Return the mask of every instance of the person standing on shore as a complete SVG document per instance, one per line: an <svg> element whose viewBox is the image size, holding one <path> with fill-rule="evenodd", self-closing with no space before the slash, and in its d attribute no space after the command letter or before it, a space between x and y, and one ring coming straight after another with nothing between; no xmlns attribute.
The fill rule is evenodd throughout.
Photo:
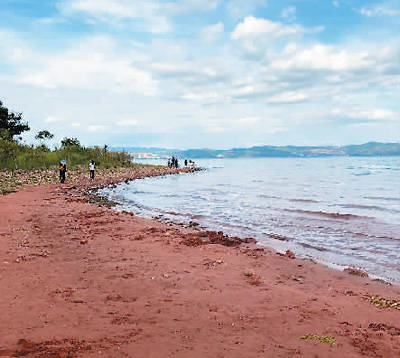
<svg viewBox="0 0 400 358"><path fill-rule="evenodd" d="M63 160L61 162L60 160L59 167L60 183L64 183L65 182L66 174L66 162L67 161Z"/></svg>
<svg viewBox="0 0 400 358"><path fill-rule="evenodd" d="M90 163L89 162L90 178L92 180L94 180L95 172L95 163L92 159Z"/></svg>

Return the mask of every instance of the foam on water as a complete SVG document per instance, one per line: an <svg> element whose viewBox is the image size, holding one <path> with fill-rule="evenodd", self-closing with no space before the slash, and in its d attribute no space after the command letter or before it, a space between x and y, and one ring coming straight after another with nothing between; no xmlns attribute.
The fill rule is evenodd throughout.
<svg viewBox="0 0 400 358"><path fill-rule="evenodd" d="M289 249L304 257L310 257L331 266L352 266L361 268L376 276L400 283L400 158L341 158L274 158L205 160L198 163L208 171L195 173L144 179L102 190L103 194L120 203L119 209L130 210L144 217L160 217L178 222L195 221L206 228L224 231L229 234L245 237L251 236L256 238L260 244L273 247L280 251Z"/></svg>

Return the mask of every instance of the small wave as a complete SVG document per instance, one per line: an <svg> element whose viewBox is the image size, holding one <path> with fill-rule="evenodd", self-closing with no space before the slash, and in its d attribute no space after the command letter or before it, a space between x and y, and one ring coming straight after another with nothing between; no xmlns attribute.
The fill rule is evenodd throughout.
<svg viewBox="0 0 400 358"><path fill-rule="evenodd" d="M340 206L344 208L364 209L369 210L374 210L387 212L396 213L400 213L400 210L390 209L383 207L374 205L370 205L352 204L341 204Z"/></svg>
<svg viewBox="0 0 400 358"><path fill-rule="evenodd" d="M314 215L332 218L337 219L359 219L364 218L362 219L370 218L365 216L360 216L352 214L347 214L335 213L319 211L299 210L285 209L285 211L299 213L303 214Z"/></svg>
<svg viewBox="0 0 400 358"><path fill-rule="evenodd" d="M268 233L267 236L273 239L281 241L290 241L293 239L282 235L272 233Z"/></svg>
<svg viewBox="0 0 400 358"><path fill-rule="evenodd" d="M306 248L310 248L318 251L329 251L329 250L323 247L318 246L314 246L306 243L301 243L301 242L298 244Z"/></svg>
<svg viewBox="0 0 400 358"><path fill-rule="evenodd" d="M371 175L371 172L364 172L360 173L353 173L354 176L366 176Z"/></svg>
<svg viewBox="0 0 400 358"><path fill-rule="evenodd" d="M319 201L310 199L289 199L290 202L294 202L309 203L319 203Z"/></svg>
<svg viewBox="0 0 400 358"><path fill-rule="evenodd" d="M388 197L384 197L368 196L363 197L366 199L377 200L391 201L400 202L400 198Z"/></svg>
<svg viewBox="0 0 400 358"><path fill-rule="evenodd" d="M282 199L282 197L274 196L272 196L264 194L260 194L256 196L258 197L270 199Z"/></svg>

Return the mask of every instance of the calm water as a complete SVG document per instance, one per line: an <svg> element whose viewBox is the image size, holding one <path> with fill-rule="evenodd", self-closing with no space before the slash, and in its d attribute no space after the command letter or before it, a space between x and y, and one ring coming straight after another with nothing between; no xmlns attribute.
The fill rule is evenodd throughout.
<svg viewBox="0 0 400 358"><path fill-rule="evenodd" d="M199 160L197 164L208 169L202 172L144 179L110 188L103 189L103 193L120 203L119 209L130 210L141 216L148 217L160 216L176 222L196 221L204 227L243 237L255 237L261 245L270 246L280 251L291 250L300 256L312 258L331 266L350 266L362 268L374 276L400 283L400 158L320 158L308 159L284 158Z"/></svg>

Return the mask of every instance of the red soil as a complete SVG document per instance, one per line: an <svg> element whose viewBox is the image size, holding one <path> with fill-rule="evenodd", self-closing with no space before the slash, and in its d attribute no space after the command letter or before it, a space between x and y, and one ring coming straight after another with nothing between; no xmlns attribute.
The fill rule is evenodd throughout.
<svg viewBox="0 0 400 358"><path fill-rule="evenodd" d="M195 231L121 213L85 202L80 189L93 185L63 186L52 184L33 187L23 187L19 192L0 197L0 357L161 357L230 357L385 357L400 357L400 310L393 308L379 308L370 302L370 295L400 301L400 288L334 270L289 255L283 255L229 238L220 233ZM335 346L324 342L323 336L332 336L336 342Z"/></svg>

